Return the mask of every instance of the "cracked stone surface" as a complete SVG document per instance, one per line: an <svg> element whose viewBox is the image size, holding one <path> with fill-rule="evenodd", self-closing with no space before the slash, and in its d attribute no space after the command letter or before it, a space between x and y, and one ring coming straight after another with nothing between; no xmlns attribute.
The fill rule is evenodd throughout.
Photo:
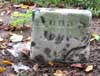
<svg viewBox="0 0 100 76"><path fill-rule="evenodd" d="M32 41L31 46L32 50L30 54L32 59L37 61L41 63L43 63L48 61L52 61L69 62L87 62L89 58L90 52L90 33L88 29L91 24L91 12L87 10L83 10L65 9L60 9L42 8L38 8L33 10L33 19L32 34L31 32L32 37Z"/></svg>

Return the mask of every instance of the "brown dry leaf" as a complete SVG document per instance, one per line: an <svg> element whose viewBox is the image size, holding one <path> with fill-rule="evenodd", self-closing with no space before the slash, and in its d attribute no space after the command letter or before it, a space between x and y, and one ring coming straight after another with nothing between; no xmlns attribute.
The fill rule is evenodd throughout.
<svg viewBox="0 0 100 76"><path fill-rule="evenodd" d="M22 53L26 55L28 55L29 50L26 49L28 48L23 48L19 51Z"/></svg>
<svg viewBox="0 0 100 76"><path fill-rule="evenodd" d="M5 26L1 28L4 29L6 31L12 30L14 28L10 26Z"/></svg>
<svg viewBox="0 0 100 76"><path fill-rule="evenodd" d="M61 74L64 72L60 70L56 70L56 72L54 73Z"/></svg>
<svg viewBox="0 0 100 76"><path fill-rule="evenodd" d="M7 46L5 45L0 45L0 48L3 49L7 48Z"/></svg>
<svg viewBox="0 0 100 76"><path fill-rule="evenodd" d="M78 63L76 64L72 64L71 67L79 68L83 68L82 64Z"/></svg>
<svg viewBox="0 0 100 76"><path fill-rule="evenodd" d="M21 30L22 28L22 26L16 26L16 30Z"/></svg>
<svg viewBox="0 0 100 76"><path fill-rule="evenodd" d="M29 29L33 26L30 25L25 25L26 28Z"/></svg>
<svg viewBox="0 0 100 76"><path fill-rule="evenodd" d="M68 72L67 71L57 70L56 71L54 74L54 76L64 76L68 75Z"/></svg>
<svg viewBox="0 0 100 76"><path fill-rule="evenodd" d="M12 62L8 60L3 60L2 63L8 65L12 65Z"/></svg>
<svg viewBox="0 0 100 76"><path fill-rule="evenodd" d="M22 40L25 41L30 41L31 39L31 37L29 36L24 39Z"/></svg>
<svg viewBox="0 0 100 76"><path fill-rule="evenodd" d="M8 33L10 37L11 36L13 35L13 32L10 32Z"/></svg>
<svg viewBox="0 0 100 76"><path fill-rule="evenodd" d="M33 67L33 68L36 72L39 68L39 64L35 64Z"/></svg>
<svg viewBox="0 0 100 76"><path fill-rule="evenodd" d="M88 65L85 70L87 72L89 72L93 70L93 65Z"/></svg>
<svg viewBox="0 0 100 76"><path fill-rule="evenodd" d="M54 66L56 64L52 61L50 61L47 63L51 66Z"/></svg>
<svg viewBox="0 0 100 76"><path fill-rule="evenodd" d="M0 68L0 73L3 73L6 69L7 68L1 67Z"/></svg>
<svg viewBox="0 0 100 76"><path fill-rule="evenodd" d="M68 71L63 71L63 74L68 74Z"/></svg>

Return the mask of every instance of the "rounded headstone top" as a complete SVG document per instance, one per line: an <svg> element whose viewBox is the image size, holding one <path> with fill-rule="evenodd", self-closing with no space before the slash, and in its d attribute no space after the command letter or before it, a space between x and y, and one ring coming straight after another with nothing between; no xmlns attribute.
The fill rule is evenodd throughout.
<svg viewBox="0 0 100 76"><path fill-rule="evenodd" d="M64 9L58 8L36 8L34 9L33 10L33 11L44 12L44 13L49 12L50 13L54 13L67 14L79 14L88 15L86 16L92 17L92 15L91 11L87 10L74 9L68 9L62 8Z"/></svg>

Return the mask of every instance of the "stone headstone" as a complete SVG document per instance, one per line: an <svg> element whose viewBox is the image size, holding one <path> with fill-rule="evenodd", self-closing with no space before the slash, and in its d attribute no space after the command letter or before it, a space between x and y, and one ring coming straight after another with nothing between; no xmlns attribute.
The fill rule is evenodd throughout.
<svg viewBox="0 0 100 76"><path fill-rule="evenodd" d="M87 10L70 9L66 9L48 8L38 8L34 10L33 11L33 18L32 35L32 45L31 43L32 50L30 54L30 55L32 59L42 63L43 62L52 61L69 62L73 63L74 62L87 62L89 58L90 50L89 46L90 42L89 40L90 38L90 33L88 29L88 28L91 24L91 12Z"/></svg>

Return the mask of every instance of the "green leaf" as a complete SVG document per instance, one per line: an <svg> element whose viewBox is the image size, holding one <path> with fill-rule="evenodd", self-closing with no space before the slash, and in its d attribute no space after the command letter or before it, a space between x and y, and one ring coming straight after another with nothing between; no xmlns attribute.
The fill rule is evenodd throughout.
<svg viewBox="0 0 100 76"><path fill-rule="evenodd" d="M98 35L96 35L95 38L98 42L100 40L100 36Z"/></svg>

